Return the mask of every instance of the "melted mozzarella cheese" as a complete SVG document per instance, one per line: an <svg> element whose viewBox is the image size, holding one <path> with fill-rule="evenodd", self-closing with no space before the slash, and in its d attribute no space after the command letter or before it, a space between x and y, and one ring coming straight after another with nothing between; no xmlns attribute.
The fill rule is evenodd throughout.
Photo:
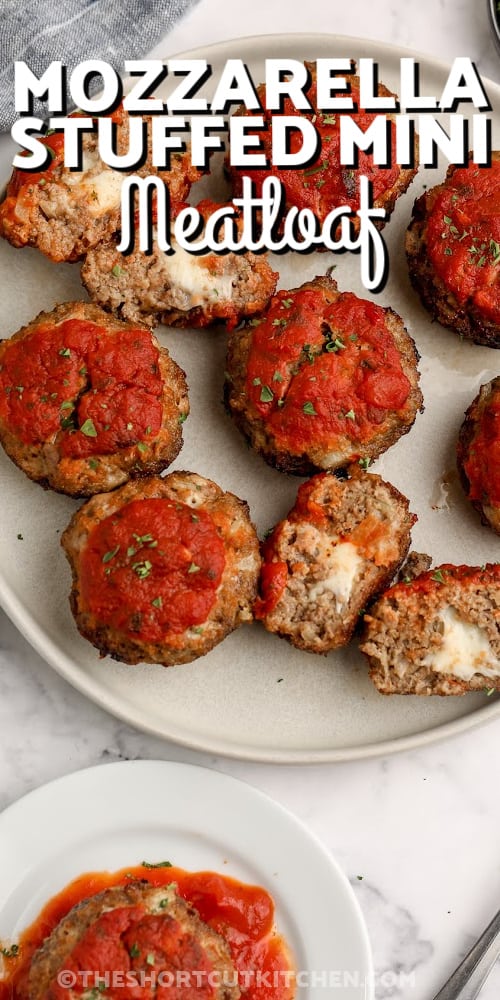
<svg viewBox="0 0 500 1000"><path fill-rule="evenodd" d="M185 294L189 300L188 308L193 308L197 306L211 305L220 300L228 301L232 299L233 287L231 273L223 274L211 274L203 262L205 258L199 258L181 248L173 242L174 253L165 258L165 263L171 286Z"/></svg>
<svg viewBox="0 0 500 1000"><path fill-rule="evenodd" d="M478 626L462 620L453 607L446 607L437 615L443 626L442 642L438 648L427 654L424 664L439 673L450 674L464 681L469 681L478 672L486 677L494 678L500 676L500 660L495 656L485 632Z"/></svg>
<svg viewBox="0 0 500 1000"><path fill-rule="evenodd" d="M74 189L79 188L78 196L85 200L86 206L91 214L98 216L117 209L120 204L123 174L103 165L96 151L92 152L84 151L82 162L82 171L65 171L64 180L67 185Z"/></svg>
<svg viewBox="0 0 500 1000"><path fill-rule="evenodd" d="M356 546L350 542L343 542L333 547L328 557L328 575L323 579L313 584L309 589L309 598L313 601L325 593L329 592L333 594L336 600L337 612L348 604L357 574L364 561Z"/></svg>

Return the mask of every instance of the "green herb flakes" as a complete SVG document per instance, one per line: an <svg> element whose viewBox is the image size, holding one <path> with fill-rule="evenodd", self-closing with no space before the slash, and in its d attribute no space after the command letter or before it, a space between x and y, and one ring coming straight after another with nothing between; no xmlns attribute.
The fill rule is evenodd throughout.
<svg viewBox="0 0 500 1000"><path fill-rule="evenodd" d="M80 428L81 433L88 437L97 437L97 432L93 421L91 418L87 418L84 422Z"/></svg>
<svg viewBox="0 0 500 1000"><path fill-rule="evenodd" d="M303 412L308 415L317 415L317 413L312 402L309 401L303 404Z"/></svg>

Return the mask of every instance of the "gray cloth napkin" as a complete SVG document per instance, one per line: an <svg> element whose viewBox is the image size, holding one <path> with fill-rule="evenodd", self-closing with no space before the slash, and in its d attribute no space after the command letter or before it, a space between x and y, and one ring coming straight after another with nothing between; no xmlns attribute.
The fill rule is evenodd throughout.
<svg viewBox="0 0 500 1000"><path fill-rule="evenodd" d="M41 74L53 60L61 60L68 68L68 72L83 59L102 58L120 71L124 60L142 57L148 53L173 26L195 0L0 0L0 132L9 129L17 116L14 105L14 61L24 60L34 73ZM34 106L34 115L44 117L48 114L45 104L37 100Z"/></svg>

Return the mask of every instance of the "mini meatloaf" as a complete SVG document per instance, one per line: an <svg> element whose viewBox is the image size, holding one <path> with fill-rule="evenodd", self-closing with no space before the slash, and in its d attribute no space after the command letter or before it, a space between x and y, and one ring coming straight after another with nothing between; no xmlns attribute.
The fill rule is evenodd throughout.
<svg viewBox="0 0 500 1000"><path fill-rule="evenodd" d="M273 164L273 120L279 115L268 110L256 112L264 117L264 129L255 132L260 141L260 150L266 154L269 167L257 169L228 167L234 196L240 196L242 192L242 176L249 176L255 184L257 193L261 195L263 181L270 176L278 177L284 190L285 208L310 209L322 224L331 211L346 205L355 213L360 207L359 186L359 175L367 177L371 184L373 207L385 209L387 222L398 198L406 191L418 168L403 169L396 161L396 140L395 115L387 114L391 132L391 167L381 167L374 163L372 154L359 150L357 169L343 167L340 156L341 114L318 111L317 106L316 73L314 64L307 64L311 75L311 84L306 94L313 108L312 112L298 111L288 97L284 102L283 115L309 116L319 135L320 140L319 155L308 167L280 169ZM349 76L350 92L358 111L347 112L361 130L366 131L377 116L359 110L359 77ZM289 144L290 152L300 151L302 140L300 132L291 132ZM265 109L266 95L265 84L257 88L260 100ZM378 86L378 96L393 96L384 84ZM235 114L249 116L249 112L241 110ZM355 229L359 228L359 220L354 218ZM384 223L377 220L379 226Z"/></svg>
<svg viewBox="0 0 500 1000"><path fill-rule="evenodd" d="M371 679L382 694L460 695L470 691L500 690L500 565L490 564L482 567L443 565L408 582L400 582L387 591L365 616L365 627L360 648L369 659Z"/></svg>
<svg viewBox="0 0 500 1000"><path fill-rule="evenodd" d="M112 239L102 243L87 255L82 268L82 281L92 300L121 318L154 326L159 323L180 327L205 327L223 320L231 330L244 318L253 316L263 310L276 289L278 274L272 270L265 256L251 253L193 254L180 247L172 237L171 244L174 252L168 255L155 244L151 256L137 249L125 257L117 250L116 240ZM206 199L196 207L204 217L220 206Z"/></svg>
<svg viewBox="0 0 500 1000"><path fill-rule="evenodd" d="M161 472L175 459L182 446L182 424L189 411L185 375L147 328L115 320L93 304L78 302L61 305L51 312L43 313L9 339L0 343L0 440L7 454L29 477L43 486L75 497L86 496L116 488L131 478Z"/></svg>
<svg viewBox="0 0 500 1000"><path fill-rule="evenodd" d="M426 192L415 202L412 220L406 235L406 249L411 281L433 318L467 338L486 346L500 348L500 152L493 152L491 167L480 167L471 162L464 168L450 166L444 182Z"/></svg>
<svg viewBox="0 0 500 1000"><path fill-rule="evenodd" d="M240 992L229 947L224 938L200 919L195 909L176 893L174 884L164 887L154 887L145 882L132 882L125 886L110 888L75 905L59 923L32 958L28 979L19 992L19 1000L46 1000L64 997L68 1000L86 1000L103 995L118 1000L121 995L140 997L172 995L200 1000L238 1000ZM175 975L184 972L184 985L176 985ZM156 981L156 988L151 987L152 978Z"/></svg>
<svg viewBox="0 0 500 1000"><path fill-rule="evenodd" d="M293 645L311 652L324 654L348 643L357 624L361 610L390 583L407 554L410 543L410 531L417 517L409 513L408 499L378 476L365 473L358 466L350 469L350 478L344 480L325 473L315 476L299 488L296 502L286 519L278 524L264 544L260 596L256 602L255 615L268 629L289 639Z"/></svg>
<svg viewBox="0 0 500 1000"><path fill-rule="evenodd" d="M50 150L51 160L47 169L40 172L14 171L7 187L6 197L0 207L0 234L16 247L35 246L54 262L78 260L91 248L120 228L121 185L126 172L113 169L104 163L99 155L97 134L93 132L83 134L83 171L75 171L64 167L64 135L55 131L42 140ZM172 155L170 171L161 171L161 176L169 188L172 202L185 199L193 182L201 176L200 171L191 165L190 152ZM128 151L129 117L121 106L113 115L117 128L117 153L122 154ZM156 173L148 157L146 164L138 170L128 172L143 175Z"/></svg>
<svg viewBox="0 0 500 1000"><path fill-rule="evenodd" d="M189 662L208 652L241 623L252 619L252 607L257 591L260 564L259 543L245 503L230 493L224 493L216 484L193 473L175 472L163 478L152 478L91 499L74 516L61 540L72 568L73 582L70 603L79 631L102 652L127 663L150 662L166 666Z"/></svg>
<svg viewBox="0 0 500 1000"><path fill-rule="evenodd" d="M422 403L415 346L397 313L347 292L339 292L333 279L318 277L296 289L276 293L264 315L230 336L227 365L226 400L237 426L266 461L282 471L305 475L321 470L343 468L355 460L376 458L409 430Z"/></svg>
<svg viewBox="0 0 500 1000"><path fill-rule="evenodd" d="M496 377L491 382L482 386L479 393L467 411L459 436L457 454L458 466L463 486L467 496L481 516L482 521L500 534L500 377Z"/></svg>

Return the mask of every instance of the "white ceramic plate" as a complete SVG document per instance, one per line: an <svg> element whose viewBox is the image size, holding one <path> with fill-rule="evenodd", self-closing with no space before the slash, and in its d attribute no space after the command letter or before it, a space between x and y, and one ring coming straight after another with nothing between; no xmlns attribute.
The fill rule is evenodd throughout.
<svg viewBox="0 0 500 1000"><path fill-rule="evenodd" d="M416 746L475 725L500 714L499 702L482 695L443 699L380 697L368 679L365 662L355 647L323 658L299 652L257 626L241 628L206 657L193 664L166 670L158 666L129 667L99 659L94 649L77 632L67 604L71 574L57 542L77 503L43 491L24 477L2 453L0 460L2 491L2 529L0 543L0 598L7 613L49 663L71 683L108 710L140 728L202 750L257 760L293 762L350 759ZM390 281L375 300L401 313L422 355L421 368L426 410L409 433L373 466L407 495L420 519L413 532L414 548L431 553L435 560L479 564L500 559L500 539L481 526L458 486L453 449L463 414L481 384L500 371L500 352L462 342L455 334L432 324L409 285L403 249L404 233L415 197L445 174L445 162L437 170L421 172L399 204L384 233L391 260ZM261 533L283 516L292 504L300 481L274 471L247 448L221 406L226 336L223 331L160 330L160 337L189 375L191 415L185 426L185 446L174 468L195 470L248 500L255 521ZM2 282L1 336L9 336L42 308L51 309L59 301L84 297L77 265L54 265L33 250L16 251L2 240L0 255ZM379 61L381 80L398 91L400 52L391 47L353 39L308 35L243 39L189 54L207 57L217 72L228 57L242 57L258 80L262 78L264 58L288 55L298 59L331 56L371 56ZM292 287L335 264L339 287L369 297L359 280L359 258L350 254L276 257L282 287ZM441 94L448 68L421 57L422 93ZM496 143L500 144L500 86L486 85L495 113ZM220 170L216 190L225 195ZM198 190L206 192L210 182L204 180Z"/></svg>
<svg viewBox="0 0 500 1000"><path fill-rule="evenodd" d="M326 987L314 984L312 974L331 974L337 1000L370 1000L373 996L370 945L361 912L348 881L328 852L297 819L262 793L240 781L214 771L183 764L158 761L133 761L91 768L54 781L23 798L0 815L0 938L14 938L34 919L46 901L78 875L88 871L115 870L141 863L143 857L151 861L167 860L187 870L212 870L268 889L276 902L276 924L293 951L297 969L304 973L298 993L303 1000L323 1000Z"/></svg>

